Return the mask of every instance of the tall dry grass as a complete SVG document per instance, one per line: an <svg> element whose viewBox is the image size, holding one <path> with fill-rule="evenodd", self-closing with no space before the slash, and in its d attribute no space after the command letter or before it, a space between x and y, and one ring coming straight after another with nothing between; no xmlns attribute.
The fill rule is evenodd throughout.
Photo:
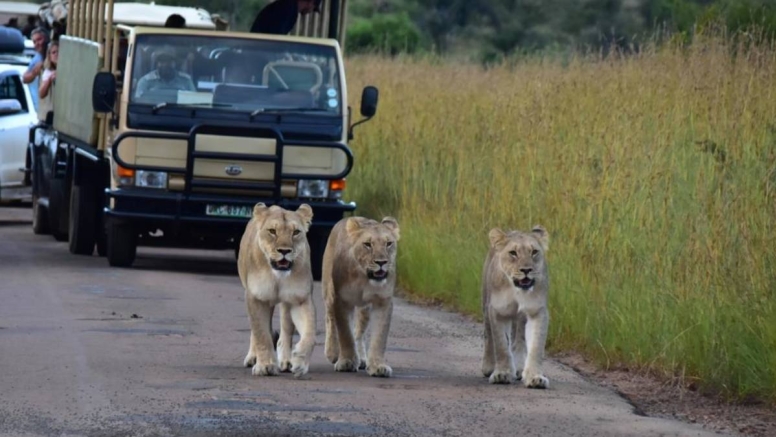
<svg viewBox="0 0 776 437"><path fill-rule="evenodd" d="M372 56L347 59L351 105L357 109L362 86L376 84L381 93L377 117L354 132L355 167L348 184L349 196L359 202L359 213L374 216L395 215L403 226L399 260L401 285L419 295L443 300L466 312L479 314L480 273L487 248L487 233L491 227L523 228L542 223L551 234L550 252L551 300L550 349L578 349L603 364L621 363L646 369L737 398L754 396L776 401L776 48L768 45L749 47L720 36L699 37L689 48L664 46L627 57L580 56L568 62L534 59L488 69L433 59L388 59Z"/></svg>

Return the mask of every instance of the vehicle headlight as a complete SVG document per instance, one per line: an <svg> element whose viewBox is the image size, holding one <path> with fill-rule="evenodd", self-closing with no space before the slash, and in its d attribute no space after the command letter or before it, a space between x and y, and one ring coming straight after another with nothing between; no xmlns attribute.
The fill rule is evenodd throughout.
<svg viewBox="0 0 776 437"><path fill-rule="evenodd" d="M168 174L165 172L138 170L137 169L135 177L135 185L138 187L165 189L167 188Z"/></svg>
<svg viewBox="0 0 776 437"><path fill-rule="evenodd" d="M327 180L299 180L298 185L298 197L309 198L324 198L328 196L329 187Z"/></svg>

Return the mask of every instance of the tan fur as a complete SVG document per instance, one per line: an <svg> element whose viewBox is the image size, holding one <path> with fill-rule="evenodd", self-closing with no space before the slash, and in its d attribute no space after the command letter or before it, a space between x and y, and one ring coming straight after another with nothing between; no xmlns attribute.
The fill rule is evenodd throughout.
<svg viewBox="0 0 776 437"><path fill-rule="evenodd" d="M315 309L312 297L313 281L307 232L312 221L313 213L309 205L303 204L295 211L289 211L277 206L268 207L261 202L254 206L253 216L247 225L242 237L238 259L238 272L245 291L245 297L251 328L249 351L243 363L247 367L252 367L252 375L277 375L280 371L293 373L297 378L308 372L310 359L315 345ZM276 357L273 345L271 326L274 309L279 303L281 311L281 328ZM270 262L281 262L274 266L282 268L281 263L291 259L290 269L283 271L275 269ZM291 346L294 327L301 335L292 353ZM285 255L279 251L288 251Z"/></svg>
<svg viewBox="0 0 776 437"><path fill-rule="evenodd" d="M322 264L322 279L323 297L326 307L325 328L325 353L328 360L333 363L336 371L355 372L364 368L370 376L392 377L392 369L386 362L384 356L392 317L393 299L396 281L396 254L399 237L399 224L393 217L384 217L381 222L361 217L351 217L339 221L332 230L327 243ZM370 318L374 319L370 345L367 356L364 335ZM358 308L354 337L350 322L355 308ZM384 279L375 279L371 272L382 270L388 274Z"/></svg>
<svg viewBox="0 0 776 437"><path fill-rule="evenodd" d="M512 231L507 233L498 228L489 231L490 249L484 264L482 282L482 308L484 320L485 342L482 363L482 374L495 384L512 383L515 379L522 380L525 386L531 388L549 388L549 380L542 373L541 365L544 355L549 319L548 307L549 277L545 254L548 249L549 235L543 227L535 226L531 232Z"/></svg>

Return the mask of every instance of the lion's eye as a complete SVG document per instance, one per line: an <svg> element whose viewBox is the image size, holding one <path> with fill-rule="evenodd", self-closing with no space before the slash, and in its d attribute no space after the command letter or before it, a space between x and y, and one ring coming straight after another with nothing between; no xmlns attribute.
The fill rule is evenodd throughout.
<svg viewBox="0 0 776 437"><path fill-rule="evenodd" d="M294 230L293 233L294 237L295 236L299 235L301 231L297 229L298 230Z"/></svg>
<svg viewBox="0 0 776 437"><path fill-rule="evenodd" d="M393 242L392 241L388 241L387 243L387 247L391 247L393 246Z"/></svg>
<svg viewBox="0 0 776 437"><path fill-rule="evenodd" d="M532 252L532 256L534 256L534 257L538 255L539 253L539 251L535 249L534 248Z"/></svg>
<svg viewBox="0 0 776 437"><path fill-rule="evenodd" d="M517 257L517 252L514 250L513 250L509 252L511 256L516 257Z"/></svg>
<svg viewBox="0 0 776 437"><path fill-rule="evenodd" d="M363 245L367 248L371 249L371 243L369 242L364 242Z"/></svg>
<svg viewBox="0 0 776 437"><path fill-rule="evenodd" d="M276 230L274 229L269 229L269 233L273 235L276 235Z"/></svg>

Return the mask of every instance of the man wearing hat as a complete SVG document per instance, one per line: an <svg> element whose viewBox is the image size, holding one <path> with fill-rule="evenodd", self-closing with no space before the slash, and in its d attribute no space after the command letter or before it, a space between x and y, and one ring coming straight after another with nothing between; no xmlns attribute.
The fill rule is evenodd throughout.
<svg viewBox="0 0 776 437"><path fill-rule="evenodd" d="M197 91L190 76L176 69L175 51L168 47L162 47L153 54L156 69L149 72L138 81L135 93L135 97L141 97L148 92L170 90Z"/></svg>
<svg viewBox="0 0 776 437"><path fill-rule="evenodd" d="M289 34L295 25L299 14L305 15L311 12L320 12L320 5L322 0L274 0L262 9L257 16L252 25L250 31L253 33L261 33L285 35Z"/></svg>

